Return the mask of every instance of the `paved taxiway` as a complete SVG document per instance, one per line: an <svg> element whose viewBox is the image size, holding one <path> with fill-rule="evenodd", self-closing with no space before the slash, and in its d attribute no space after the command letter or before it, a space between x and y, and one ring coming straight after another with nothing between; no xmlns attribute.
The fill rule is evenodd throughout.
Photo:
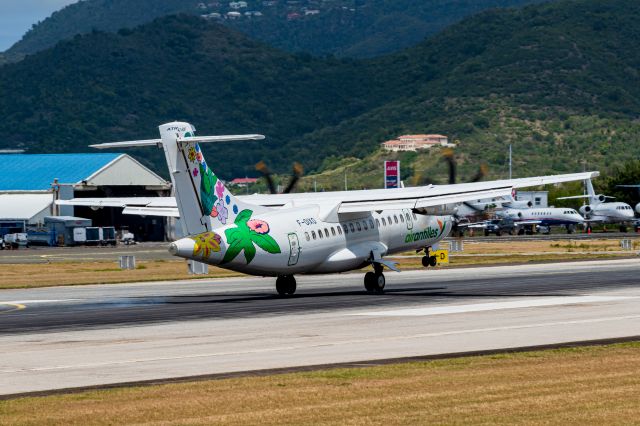
<svg viewBox="0 0 640 426"><path fill-rule="evenodd" d="M273 279L247 278L0 291L0 394L239 371L483 350L640 335L640 259L436 270L387 273L388 291L383 295L368 295L362 290L362 274L300 277L297 295L283 300L274 295Z"/></svg>

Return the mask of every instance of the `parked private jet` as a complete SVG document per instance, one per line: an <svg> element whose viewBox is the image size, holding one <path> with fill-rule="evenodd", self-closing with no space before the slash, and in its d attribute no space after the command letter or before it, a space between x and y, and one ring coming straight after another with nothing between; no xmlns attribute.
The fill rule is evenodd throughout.
<svg viewBox="0 0 640 426"><path fill-rule="evenodd" d="M617 185L618 187L627 188L633 188L637 190L639 195L640 193L640 184L636 184L632 185ZM637 205L636 203L635 209L636 213L640 214L640 201Z"/></svg>
<svg viewBox="0 0 640 426"><path fill-rule="evenodd" d="M211 168L224 164L224 158L215 158L207 163L200 148L200 143L264 139L262 135L209 136L197 137L193 126L185 122L174 122L159 126L161 139L110 143L92 146L96 148L117 148L139 146L159 146L163 148L175 191L175 198L72 199L59 204L99 207L110 206L124 207L123 213L180 217L186 237L170 243L169 250L173 255L253 275L276 277L276 291L283 296L293 294L296 289L295 274L339 273L372 265L373 270L364 275L364 285L368 292L382 292L385 286L384 266L398 272L397 265L384 256L411 250L424 252L423 264L435 266L437 261L431 250L451 231L457 206L466 201L507 196L516 188L587 179L597 176L599 172L593 172L447 185L431 185L409 188L333 192L237 196L231 194Z"/></svg>
<svg viewBox="0 0 640 426"><path fill-rule="evenodd" d="M613 224L620 224L620 232L626 232L626 225L633 221L635 216L633 208L626 203L620 202L607 202L606 200L615 197L606 196L602 194L596 194L590 179L584 181L587 192L586 195L571 196L557 198L560 199L587 199L589 203L582 206L579 210L588 226L592 223Z"/></svg>
<svg viewBox="0 0 640 426"><path fill-rule="evenodd" d="M550 207L548 208L510 208L497 212L498 217L508 218L514 221L514 225L518 228L521 234L527 231L531 232L534 225L545 228L550 228L554 226L564 226L569 234L573 233L579 224L583 224L584 220L582 216L575 210L571 208L564 208Z"/></svg>

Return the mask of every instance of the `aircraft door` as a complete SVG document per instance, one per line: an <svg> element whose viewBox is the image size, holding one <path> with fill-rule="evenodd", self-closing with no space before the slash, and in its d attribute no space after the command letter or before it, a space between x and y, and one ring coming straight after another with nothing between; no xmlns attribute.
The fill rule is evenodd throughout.
<svg viewBox="0 0 640 426"><path fill-rule="evenodd" d="M410 209L403 209L402 212L405 218L408 231L413 229L413 220L412 215Z"/></svg>
<svg viewBox="0 0 640 426"><path fill-rule="evenodd" d="M296 233L289 233L288 236L290 247L290 254L288 264L289 266L293 266L297 264L299 256L300 250L299 240Z"/></svg>

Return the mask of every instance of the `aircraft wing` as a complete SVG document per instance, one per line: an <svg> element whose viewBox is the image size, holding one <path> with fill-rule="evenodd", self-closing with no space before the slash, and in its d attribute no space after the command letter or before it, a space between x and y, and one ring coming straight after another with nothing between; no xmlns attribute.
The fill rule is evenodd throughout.
<svg viewBox="0 0 640 426"><path fill-rule="evenodd" d="M174 197L124 197L122 198L108 197L106 198L76 198L69 200L60 200L55 202L59 205L82 206L90 207L94 209L109 207L123 208L123 214L158 216L175 217L179 217L176 201Z"/></svg>
<svg viewBox="0 0 640 426"><path fill-rule="evenodd" d="M275 208L286 206L300 206L315 205L327 210L332 210L339 214L366 212L387 209L426 209L439 206L455 204L485 198L496 198L510 195L513 188L520 188L587 179L597 176L599 172L585 172L572 174L545 176L517 179L445 185L432 185L406 188L304 193L280 194L257 194L237 197L246 203ZM56 202L62 205L88 206L93 208L110 207L123 207L123 214L135 214L179 217L176 200L172 197L134 197L132 198L79 198Z"/></svg>
<svg viewBox="0 0 640 426"><path fill-rule="evenodd" d="M527 178L447 185L434 185L405 188L309 193L264 195L258 194L241 197L243 201L268 207L279 207L287 205L308 205L337 206L337 213L350 213L389 209L418 209L458 203L486 198L496 198L510 195L513 188L521 188L588 179L597 176L599 172L584 172L571 174L544 176Z"/></svg>

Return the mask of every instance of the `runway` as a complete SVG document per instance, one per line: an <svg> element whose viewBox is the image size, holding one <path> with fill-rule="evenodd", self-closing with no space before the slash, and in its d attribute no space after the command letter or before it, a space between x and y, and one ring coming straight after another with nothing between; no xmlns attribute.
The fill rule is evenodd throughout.
<svg viewBox="0 0 640 426"><path fill-rule="evenodd" d="M640 335L640 259L627 259L623 260L415 271L387 274L387 291L383 296L364 293L361 274L299 277L296 296L284 299L276 297L271 278L247 278L14 290L0 291L0 395L95 385L231 372L507 348Z"/></svg>

